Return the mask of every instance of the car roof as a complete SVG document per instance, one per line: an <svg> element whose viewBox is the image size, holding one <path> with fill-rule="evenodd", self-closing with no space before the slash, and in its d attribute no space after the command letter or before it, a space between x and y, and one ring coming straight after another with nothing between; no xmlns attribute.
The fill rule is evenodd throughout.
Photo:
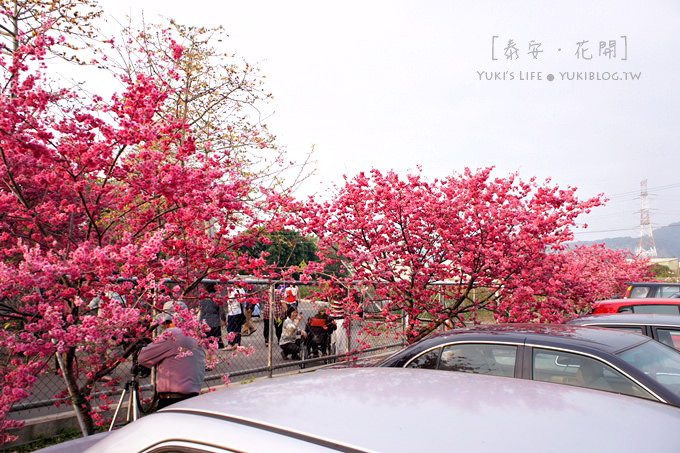
<svg viewBox="0 0 680 453"><path fill-rule="evenodd" d="M401 452L445 450L453 445L462 451L525 451L528 445L545 445L554 453L616 448L673 451L680 451L677 428L680 424L680 410L670 406L636 398L562 385L490 376L432 370L389 368L352 368L306 373L238 385L187 400L145 417L107 436L90 449L94 452L118 451L123 444L128 451L140 451L164 437L187 441L194 431L199 432L207 445L224 445L236 451L262 452L277 451L378 451ZM620 429L632 426L636 429Z"/></svg>
<svg viewBox="0 0 680 453"><path fill-rule="evenodd" d="M617 305L656 305L665 304L676 305L680 305L680 299L676 298L623 298L619 299L614 299L602 300L593 302L593 306L598 305L612 304Z"/></svg>
<svg viewBox="0 0 680 453"><path fill-rule="evenodd" d="M676 286L680 287L680 283L676 282L667 282L656 281L652 282L625 282L625 285L636 285L655 286Z"/></svg>
<svg viewBox="0 0 680 453"><path fill-rule="evenodd" d="M529 343L550 346L568 346L578 350L590 350L594 349L613 354L650 340L644 336L634 333L574 325L556 324L516 323L506 323L504 324L496 324L480 325L438 333L421 342L430 342L434 345L448 342L471 341Z"/></svg>
<svg viewBox="0 0 680 453"><path fill-rule="evenodd" d="M565 324L572 324L583 325L592 323L605 324L632 325L667 326L676 326L680 327L680 316L668 314L651 314L629 313L610 313L608 314L594 314L573 319L566 322Z"/></svg>

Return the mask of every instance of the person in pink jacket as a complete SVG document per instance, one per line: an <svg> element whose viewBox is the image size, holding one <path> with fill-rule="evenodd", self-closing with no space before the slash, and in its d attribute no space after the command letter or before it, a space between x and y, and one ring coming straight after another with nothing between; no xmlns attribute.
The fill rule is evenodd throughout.
<svg viewBox="0 0 680 453"><path fill-rule="evenodd" d="M167 302L164 306L164 311L159 317L165 329L159 340L144 347L140 352L138 358L139 365L151 368L157 365L156 378L156 391L159 397L158 410L179 401L198 395L202 388L205 375L205 362L206 354L203 348L199 346L196 340L183 334L181 330L174 325L172 316L176 306L186 308L184 302Z"/></svg>

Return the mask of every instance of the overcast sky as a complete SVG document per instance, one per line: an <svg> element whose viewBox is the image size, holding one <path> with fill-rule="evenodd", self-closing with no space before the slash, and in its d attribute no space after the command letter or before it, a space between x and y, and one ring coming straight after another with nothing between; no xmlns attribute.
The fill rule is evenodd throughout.
<svg viewBox="0 0 680 453"><path fill-rule="evenodd" d="M498 177L518 172L522 178L548 178L560 186L576 186L582 199L603 192L612 200L583 220L591 226L576 239L587 240L640 234L640 181L648 180L650 217L653 228L680 221L680 165L678 161L680 102L677 87L680 71L680 3L675 0L597 1L563 0L549 1L371 1L191 0L105 0L100 2L109 14L122 19L127 14L154 22L158 14L187 25L224 26L230 36L225 46L260 67L274 96L266 123L293 160L302 158L315 144L316 176L306 182L304 193L320 193L333 184L341 184L342 177L375 168L406 173L420 166L429 178L446 176L464 169L495 166Z"/></svg>

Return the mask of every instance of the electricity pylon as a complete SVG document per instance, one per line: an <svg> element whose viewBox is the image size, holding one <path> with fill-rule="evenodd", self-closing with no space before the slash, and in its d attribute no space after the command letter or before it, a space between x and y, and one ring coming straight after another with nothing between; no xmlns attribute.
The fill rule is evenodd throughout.
<svg viewBox="0 0 680 453"><path fill-rule="evenodd" d="M650 221L649 206L649 201L647 187L647 179L641 181L641 202L642 204L640 214L640 231L639 244L636 253L640 256L651 258L657 258L657 253Z"/></svg>

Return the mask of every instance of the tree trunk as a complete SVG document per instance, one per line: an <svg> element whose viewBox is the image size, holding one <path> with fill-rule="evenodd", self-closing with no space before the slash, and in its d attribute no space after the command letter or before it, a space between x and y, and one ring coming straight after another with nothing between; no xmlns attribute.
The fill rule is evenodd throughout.
<svg viewBox="0 0 680 453"><path fill-rule="evenodd" d="M73 407L77 413L76 415L81 423L81 428L83 431L83 435L90 435L94 433L95 429L94 422L91 415L91 407L89 402L85 397L86 395L82 392L77 383L76 377L75 360L75 348L71 347L66 354L63 372Z"/></svg>

